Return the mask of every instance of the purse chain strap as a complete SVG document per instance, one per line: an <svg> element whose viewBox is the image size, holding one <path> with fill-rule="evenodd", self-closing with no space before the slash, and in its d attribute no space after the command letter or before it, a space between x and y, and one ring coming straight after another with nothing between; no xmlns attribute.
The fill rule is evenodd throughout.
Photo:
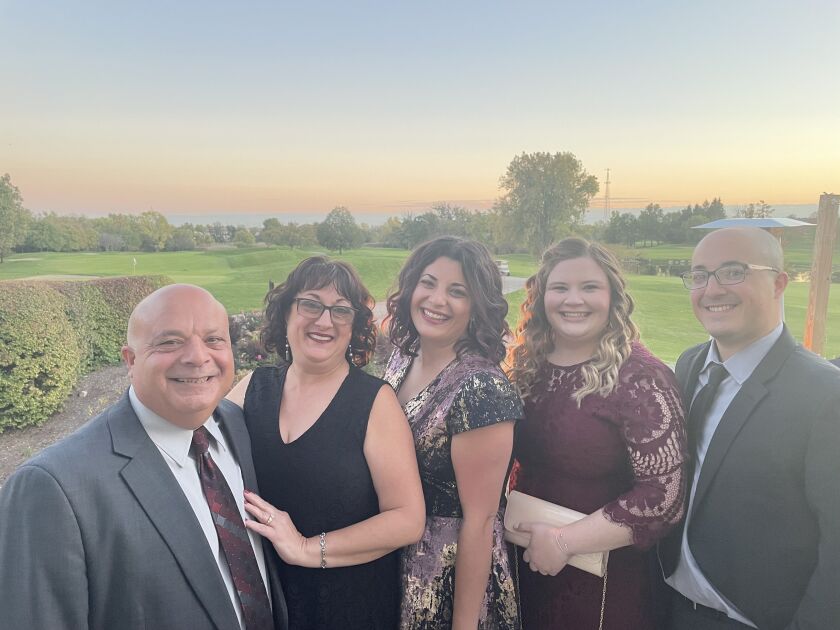
<svg viewBox="0 0 840 630"><path fill-rule="evenodd" d="M517 607L517 612L520 630L524 629L522 622L521 611L521 591L519 577L519 546L513 544L514 550L514 573ZM608 569L608 562L604 572L603 580L602 597L600 611L599 625L598 630L603 630L605 611L605 605L607 589Z"/></svg>

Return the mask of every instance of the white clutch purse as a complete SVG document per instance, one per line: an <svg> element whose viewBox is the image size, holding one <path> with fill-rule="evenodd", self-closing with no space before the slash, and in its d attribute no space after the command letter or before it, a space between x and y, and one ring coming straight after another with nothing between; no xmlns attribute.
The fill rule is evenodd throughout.
<svg viewBox="0 0 840 630"><path fill-rule="evenodd" d="M504 517L505 540L521 547L527 547L530 541L530 534L517 531L515 527L522 523L541 523L556 527L561 527L584 518L586 514L516 491L511 491L507 498L507 505ZM607 567L609 552L597 552L572 556L568 564L582 570L603 578Z"/></svg>

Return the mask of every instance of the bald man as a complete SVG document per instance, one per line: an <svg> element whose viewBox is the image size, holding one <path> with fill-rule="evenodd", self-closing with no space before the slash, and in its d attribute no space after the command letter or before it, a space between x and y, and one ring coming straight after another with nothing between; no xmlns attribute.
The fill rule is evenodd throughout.
<svg viewBox="0 0 840 630"><path fill-rule="evenodd" d="M796 343L782 321L781 303L788 280L779 243L769 233L753 228L733 228L712 232L696 246L691 270L682 276L697 318L712 339L683 353L675 370L688 410L689 447L694 457L686 522L660 544L660 558L666 581L673 590L670 628L683 630L729 628L824 630L840 628L840 371Z"/></svg>
<svg viewBox="0 0 840 630"><path fill-rule="evenodd" d="M207 291L191 285L169 285L146 297L132 313L122 356L129 369L131 386L121 400L76 432L27 462L11 476L0 492L0 628L33 629L259 629L286 628L285 602L271 555L254 535L244 532L235 514L244 520L243 488L256 489L249 437L238 407L223 400L233 381L233 364L226 311Z"/></svg>

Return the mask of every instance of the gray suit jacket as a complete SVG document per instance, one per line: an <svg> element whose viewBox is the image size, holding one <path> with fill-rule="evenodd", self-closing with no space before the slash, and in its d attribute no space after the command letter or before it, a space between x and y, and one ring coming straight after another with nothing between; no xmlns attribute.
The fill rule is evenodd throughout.
<svg viewBox="0 0 840 630"><path fill-rule="evenodd" d="M79 430L27 462L10 477L0 493L0 629L48 629L201 629L232 630L240 628L225 585L201 528L187 500L156 446L149 438L132 409L127 395ZM246 488L257 488L248 434L238 407L223 400L215 414L239 462ZM286 608L272 550L265 548L276 628L286 629Z"/></svg>
<svg viewBox="0 0 840 630"><path fill-rule="evenodd" d="M709 446L695 492L688 535L689 544L696 561L711 584L762 630L824 630L840 628L840 371L796 343L787 328L742 387L725 412ZM676 374L686 401L691 399L709 347L709 341L685 352L676 363ZM683 528L679 526L660 542L660 557L666 577L676 568Z"/></svg>

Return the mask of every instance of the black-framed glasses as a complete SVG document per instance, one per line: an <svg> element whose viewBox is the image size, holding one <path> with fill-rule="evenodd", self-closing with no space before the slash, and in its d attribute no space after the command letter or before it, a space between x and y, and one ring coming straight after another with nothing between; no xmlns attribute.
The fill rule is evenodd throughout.
<svg viewBox="0 0 840 630"><path fill-rule="evenodd" d="M328 306L316 300L305 298L296 298L292 301L296 302L298 314L308 319L319 319L325 310L329 311L331 320L335 324L349 324L353 322L356 313L356 309L343 305L338 305Z"/></svg>
<svg viewBox="0 0 840 630"><path fill-rule="evenodd" d="M734 285L744 282L748 274L748 270L763 271L765 270L780 273L780 270L774 267L742 263L728 263L713 271L701 270L694 270L686 272L680 275L687 290L697 290L707 286L710 276L714 276L719 285Z"/></svg>

